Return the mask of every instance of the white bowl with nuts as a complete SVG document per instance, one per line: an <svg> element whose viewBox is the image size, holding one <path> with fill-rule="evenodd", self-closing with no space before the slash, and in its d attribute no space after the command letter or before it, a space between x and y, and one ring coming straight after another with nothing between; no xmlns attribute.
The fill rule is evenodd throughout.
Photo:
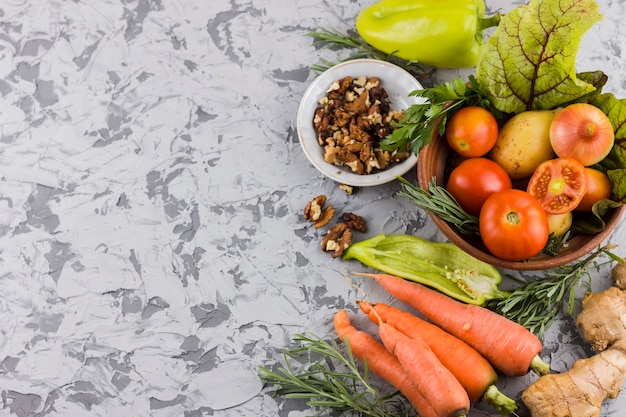
<svg viewBox="0 0 626 417"><path fill-rule="evenodd" d="M410 73L398 66L385 61L370 59L356 59L335 65L318 76L307 89L300 104L297 117L297 129L301 145L308 159L322 174L339 183L351 186L372 186L387 183L403 175L415 166L417 158L412 152L385 151L378 147L378 143L393 131L393 122L401 119L404 111L412 104L423 102L423 98L408 96L411 91L423 89L422 85Z"/></svg>

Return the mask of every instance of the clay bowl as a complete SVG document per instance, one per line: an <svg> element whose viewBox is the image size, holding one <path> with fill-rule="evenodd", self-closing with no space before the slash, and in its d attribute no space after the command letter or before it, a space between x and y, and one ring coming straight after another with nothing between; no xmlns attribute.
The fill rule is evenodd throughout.
<svg viewBox="0 0 626 417"><path fill-rule="evenodd" d="M605 217L606 227L602 232L592 235L575 235L568 242L568 246L558 256L538 255L526 261L510 261L499 258L490 253L479 238L469 236L461 234L451 225L431 212L430 216L441 231L449 240L474 257L498 267L515 270L542 270L549 269L564 265L576 260L595 249L609 236L619 223L626 206L622 206L609 212ZM423 189L427 189L429 181L435 176L439 185L444 186L448 172L447 167L453 164L453 155L445 139L435 134L431 143L421 150L418 159L418 184Z"/></svg>

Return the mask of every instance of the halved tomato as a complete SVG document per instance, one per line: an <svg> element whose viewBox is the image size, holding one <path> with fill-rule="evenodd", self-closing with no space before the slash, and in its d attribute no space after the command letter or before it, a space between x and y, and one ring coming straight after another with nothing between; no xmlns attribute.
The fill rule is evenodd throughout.
<svg viewBox="0 0 626 417"><path fill-rule="evenodd" d="M528 193L540 202L546 212L552 214L560 214L574 210L578 205L585 194L587 187L587 174L584 166L578 160L571 158L558 158L544 162L539 165L535 170L529 181L527 188Z"/></svg>

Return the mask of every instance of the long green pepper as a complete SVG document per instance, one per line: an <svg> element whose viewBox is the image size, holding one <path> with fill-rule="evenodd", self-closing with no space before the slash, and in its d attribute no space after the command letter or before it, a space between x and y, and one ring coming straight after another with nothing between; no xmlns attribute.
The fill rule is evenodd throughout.
<svg viewBox="0 0 626 417"><path fill-rule="evenodd" d="M472 67L476 65L484 44L483 33L484 29L499 25L500 14L485 19L485 5L483 0L382 0L360 11L356 21L356 28L361 37L376 49L403 59L441 68L457 68Z"/></svg>
<svg viewBox="0 0 626 417"><path fill-rule="evenodd" d="M355 259L374 269L434 288L447 295L468 304L483 305L489 301L507 298L509 293L498 288L502 280L502 276L494 266L473 257L452 243L444 242L432 242L413 235L399 234L387 235L382 234L351 244L343 255L342 260Z"/></svg>

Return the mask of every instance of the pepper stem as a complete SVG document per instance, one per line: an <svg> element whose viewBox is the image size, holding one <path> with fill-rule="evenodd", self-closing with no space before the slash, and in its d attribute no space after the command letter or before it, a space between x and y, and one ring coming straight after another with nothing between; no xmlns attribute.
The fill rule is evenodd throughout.
<svg viewBox="0 0 626 417"><path fill-rule="evenodd" d="M484 403L494 408L499 412L502 417L508 416L516 411L517 405L515 401L507 396L503 393L494 385L490 385L485 392L481 398Z"/></svg>
<svg viewBox="0 0 626 417"><path fill-rule="evenodd" d="M487 28L497 26L499 25L502 15L503 14L498 13L494 15L489 17L483 17L478 19L478 31L479 33L486 29Z"/></svg>

